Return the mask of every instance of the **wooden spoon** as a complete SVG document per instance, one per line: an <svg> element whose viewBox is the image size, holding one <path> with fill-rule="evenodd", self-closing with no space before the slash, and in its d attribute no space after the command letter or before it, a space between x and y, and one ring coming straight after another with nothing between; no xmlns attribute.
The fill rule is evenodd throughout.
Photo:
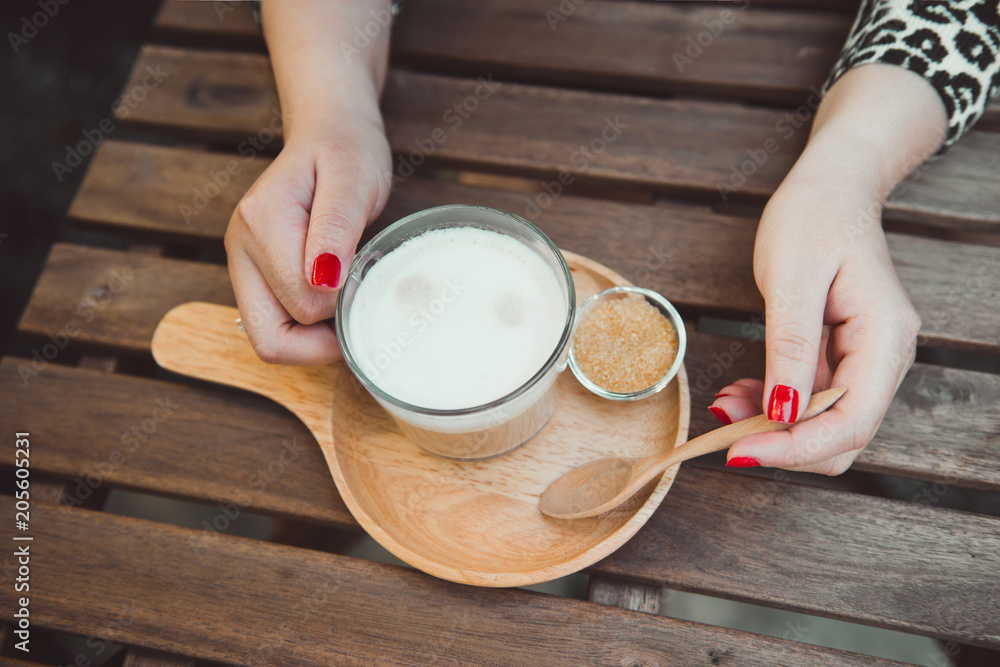
<svg viewBox="0 0 1000 667"><path fill-rule="evenodd" d="M749 434L787 430L793 424L771 421L763 414L710 431L661 455L643 458L609 457L583 464L563 475L549 486L540 498L540 510L552 518L569 519L593 517L618 507L665 470L686 460L727 448ZM819 392L813 396L807 409L800 421L811 418L829 408L846 392L846 388L838 387Z"/></svg>

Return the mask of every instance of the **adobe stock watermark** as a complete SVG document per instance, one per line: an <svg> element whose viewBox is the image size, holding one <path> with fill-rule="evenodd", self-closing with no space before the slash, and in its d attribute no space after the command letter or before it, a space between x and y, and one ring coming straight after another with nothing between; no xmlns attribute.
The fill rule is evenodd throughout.
<svg viewBox="0 0 1000 667"><path fill-rule="evenodd" d="M416 172L416 169L425 163L427 159L437 151L439 146L447 142L451 136L448 129L436 126L426 138L413 140L414 149L401 158L394 171L392 178L392 189L394 190ZM481 76L477 78L478 83L472 93L443 112L442 119L453 132L457 131L481 106L486 101L497 91L502 84L493 81L493 74Z"/></svg>
<svg viewBox="0 0 1000 667"><path fill-rule="evenodd" d="M87 649L77 654L70 665L74 667L94 664L93 660L99 658L106 652L114 648L110 645L114 642L114 638L119 637L124 630L134 623L138 615L138 608L136 602L131 600L127 602L119 602L118 605L121 610L116 617L97 632L86 639L84 643Z"/></svg>
<svg viewBox="0 0 1000 667"><path fill-rule="evenodd" d="M745 149L746 157L741 157L733 164L729 178L725 181L717 180L715 184L722 202L728 201L729 196L738 192L754 174L769 161L770 157L781 150L782 141L788 141L804 126L811 121L822 99L822 91L811 85L808 100L791 112L786 113L774 123L774 134L768 137L757 147Z"/></svg>
<svg viewBox="0 0 1000 667"><path fill-rule="evenodd" d="M561 171L555 180L541 182L543 192L537 193L532 199L522 194L522 199L526 201L523 217L529 220L536 218L561 196L564 187L571 185L579 175L585 173L596 160L606 151L608 146L616 141L630 125L621 121L619 113L613 119L606 117L604 126L599 135L595 137L586 145L581 145L568 157L573 169Z"/></svg>
<svg viewBox="0 0 1000 667"><path fill-rule="evenodd" d="M50 342L43 345L40 350L33 347L31 351L32 361L28 364L23 363L18 365L18 373L23 383L27 385L36 377L67 347L70 340L81 333L87 324L93 322L100 312L113 302L116 297L136 276L127 265L115 270L109 270L110 276L106 287L99 288L79 302L74 316L58 332L47 334Z"/></svg>
<svg viewBox="0 0 1000 667"><path fill-rule="evenodd" d="M255 495L241 492L231 500L217 504L219 510L211 520L206 519L202 521L202 531L190 538L189 542L193 552L199 554L209 546L219 533L225 532L247 507L251 505ZM287 467L295 463L306 448L293 437L291 440L285 439L278 454L265 465L249 475L246 480L247 487L258 493L262 493L284 473Z"/></svg>
<svg viewBox="0 0 1000 667"><path fill-rule="evenodd" d="M93 153L104 138L118 129L111 117L104 117L95 128L82 130L83 139L74 146L66 145L66 155L62 162L56 160L51 163L52 170L58 182L62 182L64 177L70 174L83 163L83 159ZM155 66L146 66L145 75L141 81L112 103L112 113L122 118L127 117L129 113L145 100L149 92L156 89L170 73L162 71L159 64Z"/></svg>
<svg viewBox="0 0 1000 667"><path fill-rule="evenodd" d="M39 10L30 15L22 16L19 32L8 31L7 36L8 40L15 55L19 53L21 48L29 43L59 12L62 6L68 5L71 0L38 0L37 5Z"/></svg>
<svg viewBox="0 0 1000 667"><path fill-rule="evenodd" d="M845 231L848 239L853 241L856 237L861 236L874 227L881 229L884 203L880 201L874 201L865 206L858 214L852 224L847 226ZM904 170L909 172L907 177L898 183L886 199L900 198L911 186L922 178L923 174L931 163L916 156L908 156Z"/></svg>
<svg viewBox="0 0 1000 667"><path fill-rule="evenodd" d="M946 307L937 309L931 317L931 323L934 328L944 327L953 321L956 317L954 313L961 313L966 307L969 300L980 298L988 298L996 292L1000 281L1000 262L998 262L998 255L995 251L992 258L982 258L974 275L965 279L958 284L952 286L945 298Z"/></svg>
<svg viewBox="0 0 1000 667"><path fill-rule="evenodd" d="M658 247L648 246L646 259L636 267L627 275L622 275L626 280L633 285L642 286L648 281L652 274L664 268L668 265L668 260L674 256L674 251L666 249L662 243Z"/></svg>
<svg viewBox="0 0 1000 667"><path fill-rule="evenodd" d="M250 0L215 0L211 3L219 21L222 22L227 14L236 11L237 7L248 5Z"/></svg>
<svg viewBox="0 0 1000 667"><path fill-rule="evenodd" d="M155 407L150 411L149 415L121 433L120 440L123 449L115 449L103 460L91 465L92 472L76 477L74 490L66 495L62 503L71 506L80 506L98 490L110 475L127 461L129 456L135 452L155 434L161 424L168 420L180 406L169 395L165 398L157 398L154 402Z"/></svg>
<svg viewBox="0 0 1000 667"><path fill-rule="evenodd" d="M375 380L392 365L393 361L435 322L468 289L468 285L462 285L456 277L444 281L444 285L436 297L425 299L430 294L415 294L416 298L424 297L425 301L418 306L415 306L408 319L408 327L386 342L380 344L380 352L373 357L363 360L363 370L368 377ZM420 291L431 291L430 284L419 284Z"/></svg>
<svg viewBox="0 0 1000 667"><path fill-rule="evenodd" d="M283 616L288 619L272 632L266 633L267 640L255 648L247 651L245 664L255 667L262 667L283 663L278 658L283 657L282 648L286 642L296 642L300 640L295 633L301 630L305 621L328 604L330 597L340 591L341 583L335 576L316 572L317 577L330 577L321 583L310 585L310 594L299 597Z"/></svg>
<svg viewBox="0 0 1000 667"><path fill-rule="evenodd" d="M571 16L576 12L577 8L584 4L588 0L561 0L555 9L549 8L545 10L544 15L551 30L555 31L559 23L565 22Z"/></svg>
<svg viewBox="0 0 1000 667"><path fill-rule="evenodd" d="M365 50L376 40L383 30L390 27L398 7L386 7L378 10L370 10L369 14L371 18L362 25L354 27L352 41L341 41L339 47L344 57L348 63L355 57L360 55ZM401 0L400 5L404 2L409 0Z"/></svg>
<svg viewBox="0 0 1000 667"><path fill-rule="evenodd" d="M742 497L736 511L726 513L726 522L729 531L739 534L753 524L756 515L764 512L777 503L778 496L784 492L783 486L792 480L787 471L779 468L774 470L770 479L762 480L762 484L755 484L753 492Z"/></svg>
<svg viewBox="0 0 1000 667"><path fill-rule="evenodd" d="M672 58L678 73L683 73L684 67L693 63L709 48L714 44L716 39L722 35L728 26L736 21L740 13L748 8L750 4L750 0L744 0L743 4L733 9L725 9L719 12L718 17L710 20L705 18L701 24L706 28L695 35L687 35L683 53L676 50L672 53Z"/></svg>
<svg viewBox="0 0 1000 667"><path fill-rule="evenodd" d="M961 652L961 648L959 644L953 641L947 641L943 646L941 650L929 652L927 656L931 663L935 667L948 667L953 664L953 659L957 657Z"/></svg>
<svg viewBox="0 0 1000 667"><path fill-rule="evenodd" d="M206 181L200 186L193 186L190 203L182 202L178 204L178 209L186 225L190 225L193 219L206 209L215 198L232 182L233 178L241 173L246 163L251 161L281 134L283 121L280 109L272 107L272 113L267 125L254 134L247 135L237 148L237 153L245 158L242 162L233 158L228 160L224 168L218 171L210 170Z"/></svg>

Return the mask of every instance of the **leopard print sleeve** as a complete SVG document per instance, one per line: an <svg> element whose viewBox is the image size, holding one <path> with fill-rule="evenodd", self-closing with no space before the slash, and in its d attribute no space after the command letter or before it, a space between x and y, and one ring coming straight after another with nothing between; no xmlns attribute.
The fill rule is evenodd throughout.
<svg viewBox="0 0 1000 667"><path fill-rule="evenodd" d="M949 122L947 137L941 151L946 150L966 132L983 113L988 102L1000 89L1000 0L864 0L848 39L824 87L824 92L849 69L863 64L879 62L902 66L922 76L936 89L944 104Z"/></svg>

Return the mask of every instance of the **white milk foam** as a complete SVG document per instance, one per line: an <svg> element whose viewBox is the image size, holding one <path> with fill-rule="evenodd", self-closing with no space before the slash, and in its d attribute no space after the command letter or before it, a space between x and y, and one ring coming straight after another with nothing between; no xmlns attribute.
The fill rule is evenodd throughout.
<svg viewBox="0 0 1000 667"><path fill-rule="evenodd" d="M527 382L555 351L566 320L566 298L557 275L545 260L518 240L497 232L471 226L431 230L404 242L373 265L360 283L349 313L348 331L350 346L362 370L388 395L416 406L433 409L460 409L481 405L503 397Z"/></svg>

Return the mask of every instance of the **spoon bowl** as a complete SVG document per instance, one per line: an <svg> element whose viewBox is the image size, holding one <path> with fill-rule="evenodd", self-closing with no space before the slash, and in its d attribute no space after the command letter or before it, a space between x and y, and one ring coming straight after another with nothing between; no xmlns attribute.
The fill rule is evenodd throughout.
<svg viewBox="0 0 1000 667"><path fill-rule="evenodd" d="M757 416L716 429L691 440L662 455L644 458L608 457L589 462L571 470L552 483L540 497L540 510L544 515L561 519L573 519L597 516L613 509L626 501L666 469L683 461L727 448L749 434L786 430L794 424L771 421L764 415ZM800 422L811 418L829 408L846 392L846 388L838 387L819 392L813 396Z"/></svg>

